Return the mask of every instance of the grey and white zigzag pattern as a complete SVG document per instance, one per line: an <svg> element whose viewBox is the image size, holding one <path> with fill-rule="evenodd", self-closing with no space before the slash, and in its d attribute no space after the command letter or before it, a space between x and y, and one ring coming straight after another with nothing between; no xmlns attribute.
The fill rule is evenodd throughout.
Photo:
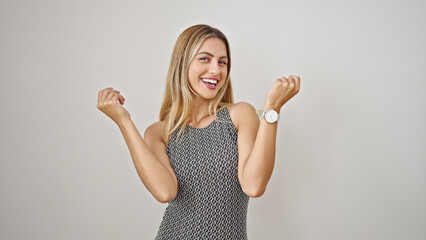
<svg viewBox="0 0 426 240"><path fill-rule="evenodd" d="M226 107L218 111L216 120L204 128L187 127L184 135L177 139L177 130L173 133L166 150L178 181L178 192L176 198L169 202L165 212L155 240L214 239L223 239L242 240L247 239L246 221L249 197L242 190L238 178L238 162L237 131L232 122Z"/></svg>

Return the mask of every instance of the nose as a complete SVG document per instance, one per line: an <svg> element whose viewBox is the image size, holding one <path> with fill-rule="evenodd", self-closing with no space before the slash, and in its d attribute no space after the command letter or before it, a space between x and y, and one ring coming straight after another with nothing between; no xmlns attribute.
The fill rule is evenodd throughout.
<svg viewBox="0 0 426 240"><path fill-rule="evenodd" d="M209 67L209 72L213 74L215 74L219 73L219 66L217 61L211 61Z"/></svg>

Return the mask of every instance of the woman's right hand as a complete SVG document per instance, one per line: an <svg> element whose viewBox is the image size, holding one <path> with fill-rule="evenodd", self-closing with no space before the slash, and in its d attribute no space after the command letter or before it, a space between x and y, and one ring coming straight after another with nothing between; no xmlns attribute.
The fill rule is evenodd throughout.
<svg viewBox="0 0 426 240"><path fill-rule="evenodd" d="M98 97L97 108L108 116L117 124L118 124L126 120L130 119L130 115L128 111L122 106L120 106L124 104L125 99L122 95L121 96L119 91L115 90L111 87L102 90L98 92Z"/></svg>

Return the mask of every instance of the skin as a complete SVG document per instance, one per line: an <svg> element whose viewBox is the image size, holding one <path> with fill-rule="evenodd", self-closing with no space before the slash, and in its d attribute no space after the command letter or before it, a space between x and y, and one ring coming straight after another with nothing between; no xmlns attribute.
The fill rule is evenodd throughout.
<svg viewBox="0 0 426 240"><path fill-rule="evenodd" d="M164 122L160 121L149 126L145 131L144 138L141 137L128 112L123 106L125 99L119 92L110 87L99 91L97 108L108 116L119 126L131 154L133 162L140 178L146 187L159 202L165 203L175 199L177 192L177 178L170 164L169 158L165 151L166 143L162 138L164 130ZM261 197L265 191L274 168L276 144L277 122L272 124L267 122L263 119L259 120L254 107L247 103L241 102L228 106L229 113L238 133L238 138L237 142L239 151L238 176L241 187L245 194L251 197ZM226 62L226 46L220 39L211 37L205 40L189 68L188 75L190 86L196 92L194 113L189 123L192 127L204 127L208 125L214 120L214 116L208 116L208 102L215 97L219 89L223 87L227 75ZM294 74L289 76L277 79L266 96L263 110L273 109L279 113L283 105L300 91L300 78ZM215 90L209 89L201 81L202 77L218 78L219 82Z"/></svg>
<svg viewBox="0 0 426 240"><path fill-rule="evenodd" d="M195 105L194 114L192 120L190 120L189 124L195 127L202 127L207 126L209 122L213 121L214 116L209 116L208 109L209 102L216 96L220 89L224 86L227 75L227 53L225 44L219 38L210 37L205 40L196 55L194 60L191 63L188 72L188 77L191 88L199 95L194 98ZM200 78L214 78L218 80L217 87L215 90L210 89L206 87Z"/></svg>

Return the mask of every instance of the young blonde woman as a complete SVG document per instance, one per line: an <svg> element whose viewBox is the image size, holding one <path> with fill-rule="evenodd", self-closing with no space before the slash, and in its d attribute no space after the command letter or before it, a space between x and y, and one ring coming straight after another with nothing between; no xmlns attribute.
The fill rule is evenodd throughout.
<svg viewBox="0 0 426 240"><path fill-rule="evenodd" d="M246 221L249 197L259 197L264 193L274 168L277 126L281 107L300 90L300 77L293 75L277 79L267 94L260 120L253 106L245 102L233 103L233 97L230 77L231 59L228 40L222 32L207 25L195 25L185 30L178 38L174 48L168 73L164 99L161 107L159 121L147 127L143 139L131 119L129 112L123 106L125 99L119 91L109 88L99 91L97 108L108 116L119 126L130 152L135 167L142 182L157 201L168 204L155 239L247 239Z"/></svg>

